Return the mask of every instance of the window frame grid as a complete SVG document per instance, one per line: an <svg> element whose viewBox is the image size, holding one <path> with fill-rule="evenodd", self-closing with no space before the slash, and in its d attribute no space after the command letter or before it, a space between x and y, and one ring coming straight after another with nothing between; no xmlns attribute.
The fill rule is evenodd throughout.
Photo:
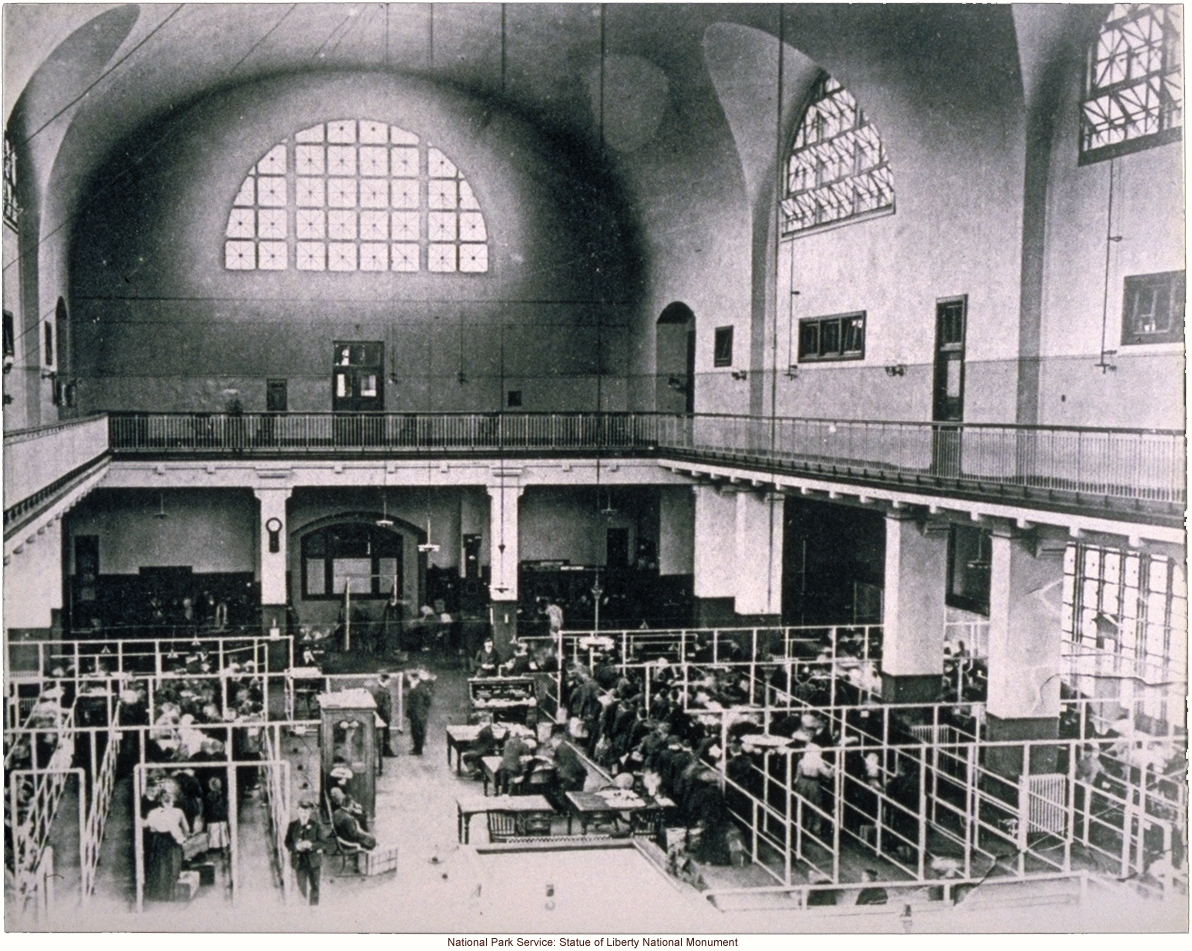
<svg viewBox="0 0 1192 951"><path fill-rule="evenodd" d="M3 207L4 220L13 230L17 230L22 210L17 197L17 182L18 168L16 151L9 136L6 131L3 141Z"/></svg>
<svg viewBox="0 0 1192 951"><path fill-rule="evenodd" d="M320 123L292 134L269 150L248 172L230 208L224 238L224 269L240 271L285 270L343 273L381 273L484 274L490 272L489 235L484 213L468 181L451 158L423 138L391 124L365 119L341 119ZM285 200L261 204L260 179L280 176L284 170ZM438 202L433 201L432 186L440 182ZM276 211L285 214L284 225L278 229ZM394 236L401 218L401 241ZM246 189L251 189L251 201L246 200ZM385 149L383 160L375 151ZM396 198L399 183L403 198Z"/></svg>
<svg viewBox="0 0 1192 951"><path fill-rule="evenodd" d="M1152 4L1115 4L1087 49L1083 89L1079 109L1078 164L1085 165L1182 140L1183 97L1181 61L1182 41L1182 16L1178 5ZM1116 79L1106 75L1114 60L1121 59L1123 43L1125 47L1124 77ZM1132 117L1137 125L1140 115L1141 121L1158 126L1151 131L1131 132L1125 120ZM1160 63L1135 76L1133 66L1141 59L1155 59ZM1122 128L1120 139L1093 144L1096 139L1106 137L1116 126ZM1130 47L1130 28L1137 39L1146 31L1152 35ZM1148 20L1150 30L1138 30L1137 25ZM1093 108L1099 108L1099 119L1092 116ZM1152 110L1148 100L1152 96L1155 104ZM1133 103L1125 97L1134 95Z"/></svg>
<svg viewBox="0 0 1192 951"><path fill-rule="evenodd" d="M867 334L867 310L800 318L796 330L796 352L798 364L842 362L864 360ZM859 350L844 350L845 342L848 335L846 331L846 322L859 322L861 340ZM834 323L839 324L836 333L838 341L838 350L823 352L824 328ZM805 353L805 328L816 327L816 354Z"/></svg>
<svg viewBox="0 0 1192 951"><path fill-rule="evenodd" d="M1167 556L1129 550L1073 543L1065 554L1062 605L1062 632L1073 643L1097 647L1098 636L1085 630L1098 614L1104 615L1118 627L1113 653L1134 664L1141 670L1148 666L1158 667L1177 676L1186 676L1185 647L1175 642L1173 634L1187 616L1186 578L1182 597L1176 590L1178 564ZM1149 632L1157 626L1162 632L1162 653L1148 650ZM1107 577L1106 567L1110 556L1119 558L1117 582ZM1151 585L1152 572L1157 568L1163 573L1162 591L1153 591ZM1151 598L1156 595L1161 596L1160 616L1155 618ZM1137 571L1137 579L1132 584L1127 580L1133 564ZM1106 603L1107 590L1117 587L1111 604ZM1093 555L1097 558L1095 568L1089 569ZM1177 609L1181 601L1183 605L1182 616Z"/></svg>
<svg viewBox="0 0 1192 951"><path fill-rule="evenodd" d="M780 215L781 239L788 239L895 212L895 193L892 173L882 137L848 89L824 72L815 84L786 157Z"/></svg>
<svg viewBox="0 0 1192 951"><path fill-rule="evenodd" d="M1143 346L1184 342L1184 316L1186 304L1186 270L1126 276L1123 281L1122 321L1121 344L1125 346ZM1169 325L1165 331L1149 331L1140 333L1137 329L1132 306L1139 291L1161 287L1168 293Z"/></svg>

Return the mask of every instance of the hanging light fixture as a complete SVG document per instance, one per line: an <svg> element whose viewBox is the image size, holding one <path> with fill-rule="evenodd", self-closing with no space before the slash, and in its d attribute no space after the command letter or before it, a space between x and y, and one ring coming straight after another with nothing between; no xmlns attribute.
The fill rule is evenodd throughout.
<svg viewBox="0 0 1192 951"><path fill-rule="evenodd" d="M168 513L164 509L164 493L159 491L159 510L155 513L155 517L159 519L164 519L168 517Z"/></svg>
<svg viewBox="0 0 1192 951"><path fill-rule="evenodd" d="M424 553L438 552L440 548L439 544L434 544L431 539L431 519L428 514L427 521L427 539L426 543L418 545L418 551Z"/></svg>
<svg viewBox="0 0 1192 951"><path fill-rule="evenodd" d="M376 520L376 526L384 528L391 528L394 524L393 519L389 518L387 511L387 494L383 490L382 495L382 503L383 513L381 518Z"/></svg>
<svg viewBox="0 0 1192 951"><path fill-rule="evenodd" d="M433 543L431 535L431 521L429 500L430 472L430 463L428 459L427 468L427 479L425 491L425 495L427 518L427 524L426 539L425 543L418 545L417 550L421 553L434 553L440 551L440 546Z"/></svg>

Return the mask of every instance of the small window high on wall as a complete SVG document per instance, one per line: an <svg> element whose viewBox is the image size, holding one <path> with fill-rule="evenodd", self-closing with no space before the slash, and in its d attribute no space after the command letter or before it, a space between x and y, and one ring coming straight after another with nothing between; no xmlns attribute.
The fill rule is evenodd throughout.
<svg viewBox="0 0 1192 951"><path fill-rule="evenodd" d="M1182 8L1178 5L1136 4L1114 4L1089 53L1081 115L1080 163L1088 163L1179 140L1182 127Z"/></svg>
<svg viewBox="0 0 1192 951"><path fill-rule="evenodd" d="M851 220L894 212L894 191L892 175L881 137L851 94L837 81L825 73L813 88L810 102L796 132L793 146L787 160L785 195L781 203L782 235L788 237L840 224Z"/></svg>
<svg viewBox="0 0 1192 951"><path fill-rule="evenodd" d="M1186 271L1178 271L1126 277L1123 306L1123 320L1122 341L1123 345L1182 342L1183 336Z"/></svg>
<svg viewBox="0 0 1192 951"><path fill-rule="evenodd" d="M382 122L349 119L324 123L302 130L272 148L250 171L234 199L226 228L225 267L230 270L285 270L291 267L301 271L483 273L489 270L486 222L471 186L449 157L411 132Z"/></svg>
<svg viewBox="0 0 1192 951"><path fill-rule="evenodd" d="M714 337L714 367L727 367L733 364L733 326L715 328Z"/></svg>

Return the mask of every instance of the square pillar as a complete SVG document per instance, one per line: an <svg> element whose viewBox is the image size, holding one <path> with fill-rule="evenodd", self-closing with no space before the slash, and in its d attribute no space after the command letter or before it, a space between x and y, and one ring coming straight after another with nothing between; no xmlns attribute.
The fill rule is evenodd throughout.
<svg viewBox="0 0 1192 951"><path fill-rule="evenodd" d="M664 486L659 489L659 575L691 575L694 571L695 495L687 486Z"/></svg>
<svg viewBox="0 0 1192 951"><path fill-rule="evenodd" d="M695 497L695 523L693 561L693 619L699 626L724 626L734 624L734 599L737 592L736 569L736 489L728 486L718 490L715 485L696 485L693 489Z"/></svg>
<svg viewBox="0 0 1192 951"><path fill-rule="evenodd" d="M736 593L736 567L733 562L736 554L736 490L728 487L719 491L713 485L699 485L694 487L695 503L695 530L693 560L694 577L693 592L696 597L705 599L734 597Z"/></svg>
<svg viewBox="0 0 1192 951"><path fill-rule="evenodd" d="M487 486L489 497L489 534L491 618L496 649L504 656L511 652L510 646L517 634L516 614L518 595L519 539L519 506L523 488L517 482L504 482Z"/></svg>
<svg viewBox="0 0 1192 951"><path fill-rule="evenodd" d="M259 505L258 536L259 543L258 570L260 584L263 628L268 632L276 625L283 634L286 626L288 549L287 503L292 491L290 488L254 489Z"/></svg>
<svg viewBox="0 0 1192 951"><path fill-rule="evenodd" d="M883 699L887 702L934 702L939 695L942 676L947 574L947 532L923 531L914 517L904 511L895 511L886 516L886 538L882 664Z"/></svg>
<svg viewBox="0 0 1192 951"><path fill-rule="evenodd" d="M1036 550L1034 537L1015 534L1008 528L994 528L992 539L989 652L988 665L987 735L990 740L1010 740L1055 739L1058 734L1061 675L1061 623L1056 592L1063 580L1063 548ZM991 769L1008 776L1016 776L1022 771L1022 748L1006 747L988 749L987 763ZM1055 749L1038 750L1031 761L1032 772L1046 772L1055 767Z"/></svg>
<svg viewBox="0 0 1192 951"><path fill-rule="evenodd" d="M739 615L763 615L776 616L781 614L784 521L784 495L771 492L761 494L742 491L736 494L736 513L735 612Z"/></svg>

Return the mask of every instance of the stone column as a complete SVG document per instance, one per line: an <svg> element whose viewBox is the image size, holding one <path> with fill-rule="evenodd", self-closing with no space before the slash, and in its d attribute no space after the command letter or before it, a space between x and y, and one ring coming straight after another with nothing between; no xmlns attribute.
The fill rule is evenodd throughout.
<svg viewBox="0 0 1192 951"><path fill-rule="evenodd" d="M736 494L736 558L734 569L736 586L735 601L735 614L749 616L758 624L775 624L781 614L784 521L784 495L772 492L758 493L743 491Z"/></svg>
<svg viewBox="0 0 1192 951"><path fill-rule="evenodd" d="M517 482L510 481L487 486L490 502L489 534L491 618L496 649L504 656L511 652L511 644L517 635L517 617L519 546L519 501L524 489Z"/></svg>
<svg viewBox="0 0 1192 951"><path fill-rule="evenodd" d="M987 736L990 741L1056 739L1060 709L1061 622L1057 590L1063 579L1063 548L1058 546L1037 549L1033 536L1016 534L1008 527L998 527L993 530L990 601L990 623L988 669ZM1022 771L1022 747L989 748L986 763L992 770L1015 777ZM1032 772L1046 772L1055 767L1055 748L1039 749L1031 760Z"/></svg>
<svg viewBox="0 0 1192 951"><path fill-rule="evenodd" d="M288 552L288 534L287 503L292 491L290 488L254 489L259 505L259 547L258 564L263 630L268 633L276 629L285 634L286 624Z"/></svg>
<svg viewBox="0 0 1192 951"><path fill-rule="evenodd" d="M913 516L904 511L894 511L886 516L886 538L882 664L882 695L886 702L933 702L939 695L942 674L947 575L947 531L933 528L925 532Z"/></svg>
<svg viewBox="0 0 1192 951"><path fill-rule="evenodd" d="M714 485L696 485L693 490L695 494L694 573L693 586L695 622L701 626L730 625L734 622L734 599L736 595L736 488L727 486L719 490Z"/></svg>
<svg viewBox="0 0 1192 951"><path fill-rule="evenodd" d="M694 570L694 515L695 495L688 486L663 486L659 492L659 575L691 575Z"/></svg>

